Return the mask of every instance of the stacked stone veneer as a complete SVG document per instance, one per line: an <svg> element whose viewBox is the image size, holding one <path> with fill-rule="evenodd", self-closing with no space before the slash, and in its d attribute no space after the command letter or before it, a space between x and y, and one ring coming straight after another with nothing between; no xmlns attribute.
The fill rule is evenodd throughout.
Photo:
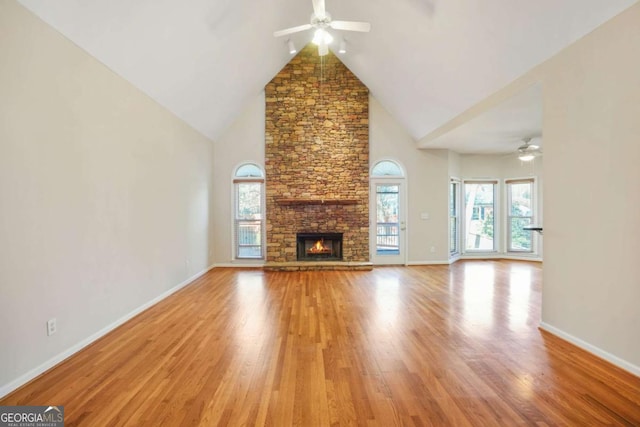
<svg viewBox="0 0 640 427"><path fill-rule="evenodd" d="M289 62L266 86L266 120L265 135L267 264L296 261L296 232L343 232L343 257L345 262L369 262L369 105L368 90L332 52L322 58L318 56L316 46L310 44ZM334 200L347 201L354 204L330 204ZM297 199L308 204L296 204Z"/></svg>

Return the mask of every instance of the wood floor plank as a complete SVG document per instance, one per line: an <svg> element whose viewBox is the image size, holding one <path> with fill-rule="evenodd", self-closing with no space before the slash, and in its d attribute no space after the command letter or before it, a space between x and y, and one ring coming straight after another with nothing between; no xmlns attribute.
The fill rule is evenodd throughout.
<svg viewBox="0 0 640 427"><path fill-rule="evenodd" d="M261 270L215 269L0 401L0 405L64 405L67 426L211 426L215 425L306 426L380 426L603 425L640 426L640 379L536 327L540 323L541 263L469 260L445 266L387 267L371 271L265 272Z"/></svg>

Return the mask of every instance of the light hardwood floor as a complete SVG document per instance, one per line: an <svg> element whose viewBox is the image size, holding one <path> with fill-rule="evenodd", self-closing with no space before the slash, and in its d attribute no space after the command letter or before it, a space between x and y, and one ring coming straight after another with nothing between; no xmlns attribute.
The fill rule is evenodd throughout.
<svg viewBox="0 0 640 427"><path fill-rule="evenodd" d="M65 405L66 426L292 425L313 426L346 425L484 426L547 425L640 425L640 379L536 328L540 319L541 264L505 261L461 261L451 266L395 267L377 268L369 272L264 272L260 270L216 269L0 401L0 405Z"/></svg>

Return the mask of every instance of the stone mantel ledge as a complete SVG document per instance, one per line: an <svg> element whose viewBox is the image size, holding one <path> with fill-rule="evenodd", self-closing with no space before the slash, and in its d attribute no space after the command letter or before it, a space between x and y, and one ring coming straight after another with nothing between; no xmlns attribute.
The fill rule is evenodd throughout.
<svg viewBox="0 0 640 427"><path fill-rule="evenodd" d="M279 198L281 199L276 199L276 203L280 205L289 206L314 205L355 205L359 203L359 199L336 198L328 199L306 198Z"/></svg>

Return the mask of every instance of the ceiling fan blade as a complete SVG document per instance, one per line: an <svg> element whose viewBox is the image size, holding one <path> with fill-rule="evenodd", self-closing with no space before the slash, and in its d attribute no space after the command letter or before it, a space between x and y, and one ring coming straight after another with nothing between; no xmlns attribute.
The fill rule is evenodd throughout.
<svg viewBox="0 0 640 427"><path fill-rule="evenodd" d="M325 5L325 1L323 0L312 0L314 12L314 15L320 20L324 19L326 15Z"/></svg>
<svg viewBox="0 0 640 427"><path fill-rule="evenodd" d="M538 145L532 144L526 144L521 146L517 149L521 152L525 152L538 151L540 147Z"/></svg>
<svg viewBox="0 0 640 427"><path fill-rule="evenodd" d="M276 31L272 34L276 37L278 37L298 32L306 30L312 28L311 24L306 24L277 31Z"/></svg>
<svg viewBox="0 0 640 427"><path fill-rule="evenodd" d="M355 31L364 32L369 32L371 28L371 24L366 22L344 21L331 21L329 25L331 28L339 30Z"/></svg>

